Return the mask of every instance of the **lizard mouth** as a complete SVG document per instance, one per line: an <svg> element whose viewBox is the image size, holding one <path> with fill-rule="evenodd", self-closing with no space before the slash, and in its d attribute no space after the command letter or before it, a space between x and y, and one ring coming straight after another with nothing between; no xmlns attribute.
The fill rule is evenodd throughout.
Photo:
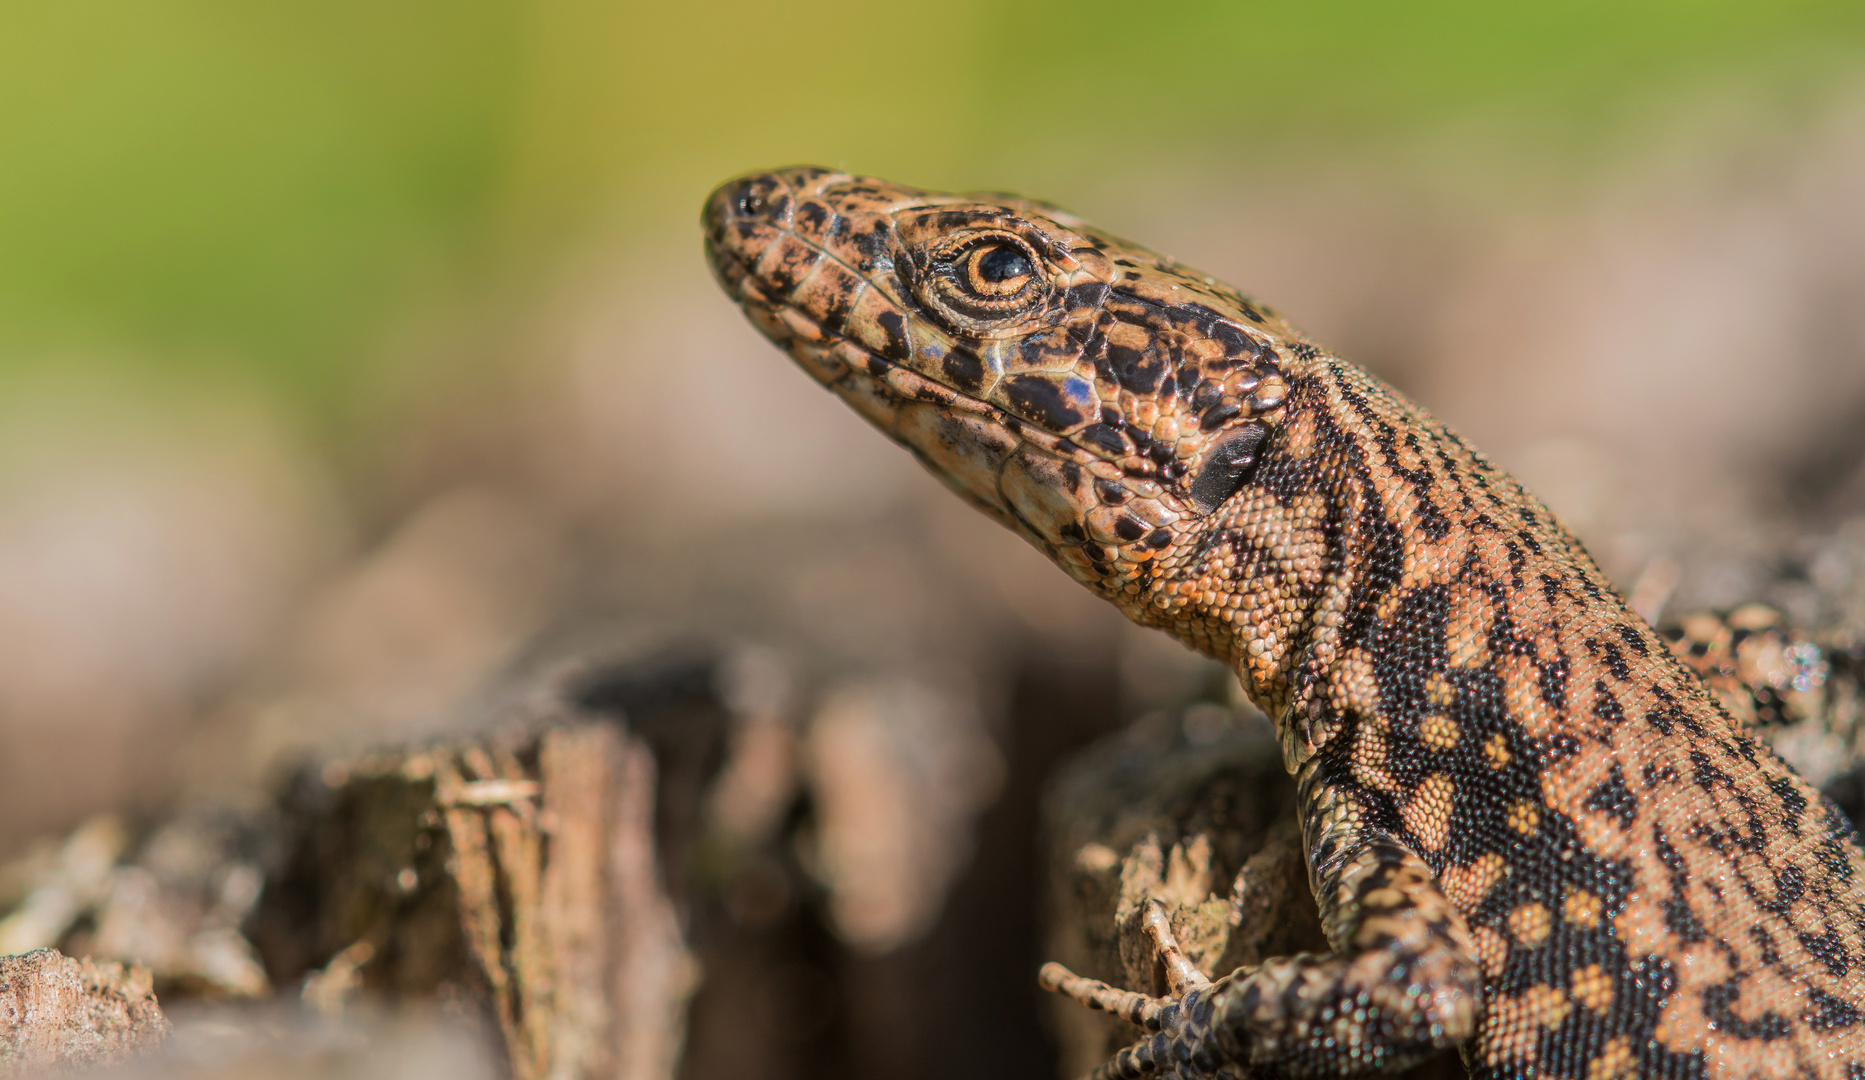
<svg viewBox="0 0 1865 1080"><path fill-rule="evenodd" d="M822 366L798 357L821 382L835 383L849 365L882 378L883 367L920 378L911 387L939 386L991 413L1008 415L987 401L1005 377L1002 349L985 342L960 344L953 333L916 313L909 255L902 250L891 219L899 211L936 206L950 198L898 188L862 211L844 204L826 210L824 200L812 197L826 187L845 189L860 182L841 174L804 168L750 176L722 185L709 199L703 216L708 260L718 281L767 335L786 348L798 342L817 347ZM837 190L839 204L851 201L847 190Z"/></svg>
<svg viewBox="0 0 1865 1080"><path fill-rule="evenodd" d="M896 336L923 339L937 332L910 313L898 294L898 282L885 282L848 265L825 246L782 226L734 220L720 213L744 215L746 205L756 212L785 206L785 196L747 196L747 181L723 186L708 203L706 253L715 277L755 326L825 386L842 392L866 416L900 439L888 422L899 408L917 402L959 411L1000 426L1007 433L1060 455L1094 457L1092 451L1059 434L1027 421L947 380L931 377L900 357L915 350L902 346ZM792 281L785 272L760 272L760 263L797 261L788 251L773 261L766 256L785 244L806 249L819 266L831 266L832 283L856 295L854 302L809 304L811 279ZM1003 376L1000 368L986 360L981 378L972 384L988 392ZM951 342L922 342L919 351L928 356L950 350ZM861 317L850 317L857 306Z"/></svg>

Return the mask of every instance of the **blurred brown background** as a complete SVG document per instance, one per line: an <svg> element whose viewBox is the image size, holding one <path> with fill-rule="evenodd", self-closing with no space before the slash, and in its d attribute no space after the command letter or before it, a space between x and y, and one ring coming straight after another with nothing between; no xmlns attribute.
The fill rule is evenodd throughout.
<svg viewBox="0 0 1865 1080"><path fill-rule="evenodd" d="M1627 588L1654 567L1677 580L1674 604L1731 604L1753 595L1774 551L1865 508L1865 8L1843 3L1593 2L1547 6L1199 3L1152 15L1111 3L649 5L480 0L254 5L205 0L101 0L0 7L0 857L103 809L148 816L194 801L250 802L296 761L475 724L490 689L559 642L620 636L731 641L798 681L821 837L813 856L838 947L971 991L1021 978L1021 955L988 972L933 965L958 910L1035 920L1027 845L1040 781L1066 750L1187 692L1203 669L1174 645L1131 631L1018 543L961 505L759 339L708 280L694 222L709 186L749 167L811 161L934 187L1018 190L1048 198L1252 291L1449 420L1546 498ZM862 782L912 773L926 795L917 819ZM807 968L771 997L810 1001Z"/></svg>

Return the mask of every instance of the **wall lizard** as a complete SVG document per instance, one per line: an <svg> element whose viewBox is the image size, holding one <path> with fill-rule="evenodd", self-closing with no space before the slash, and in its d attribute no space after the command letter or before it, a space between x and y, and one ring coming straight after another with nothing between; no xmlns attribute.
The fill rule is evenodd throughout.
<svg viewBox="0 0 1865 1080"><path fill-rule="evenodd" d="M816 168L739 177L712 193L702 217L714 275L760 331L949 485L1135 620L1234 666L1249 696L1273 719L1297 792L1310 877L1332 953L1283 957L1210 980L1181 957L1160 911L1148 920L1172 983L1168 997L1135 995L1048 965L1044 985L1138 1022L1149 1034L1102 1067L1103 1076L1351 1075L1390 1072L1455 1045L1475 1076L1574 1078L1756 1076L1865 1080L1865 858L1849 820L1733 718L1617 593L1576 539L1528 492L1447 427L1371 375L1311 342L1270 308L1202 274L1029 199L938 194Z"/></svg>

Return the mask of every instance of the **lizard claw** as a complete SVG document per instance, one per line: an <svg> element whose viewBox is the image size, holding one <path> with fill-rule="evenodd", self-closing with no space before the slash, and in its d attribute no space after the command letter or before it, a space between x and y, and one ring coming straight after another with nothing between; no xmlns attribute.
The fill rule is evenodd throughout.
<svg viewBox="0 0 1865 1080"><path fill-rule="evenodd" d="M1188 959L1173 934L1165 907L1156 897L1148 900L1142 924L1154 943L1156 955L1165 968L1172 997L1178 997L1191 989L1211 985L1211 980Z"/></svg>
<svg viewBox="0 0 1865 1080"><path fill-rule="evenodd" d="M1188 959L1171 931L1166 909L1157 899L1149 900L1142 923L1168 976L1169 996L1158 997L1122 990L1104 982L1077 975L1059 963L1046 963L1038 976L1042 988L1062 994L1086 1006L1119 1016L1149 1032L1149 1036L1123 1049L1093 1073L1090 1080L1140 1080L1145 1077L1172 1076L1191 1078L1223 1076L1219 1063L1201 1051L1210 1010L1211 980Z"/></svg>

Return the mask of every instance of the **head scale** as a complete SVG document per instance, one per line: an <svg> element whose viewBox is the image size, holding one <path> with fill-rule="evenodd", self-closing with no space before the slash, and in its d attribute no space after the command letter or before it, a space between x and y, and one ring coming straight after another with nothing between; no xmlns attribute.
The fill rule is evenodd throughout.
<svg viewBox="0 0 1865 1080"><path fill-rule="evenodd" d="M1292 384L1315 353L1270 310L1208 277L1096 229L1053 207L1012 197L938 194L815 168L795 168L737 178L714 191L703 214L708 258L720 282L764 333L961 494L1029 539L1079 579L1124 605L1158 586L1158 566L1194 549L1216 528L1277 436Z"/></svg>

